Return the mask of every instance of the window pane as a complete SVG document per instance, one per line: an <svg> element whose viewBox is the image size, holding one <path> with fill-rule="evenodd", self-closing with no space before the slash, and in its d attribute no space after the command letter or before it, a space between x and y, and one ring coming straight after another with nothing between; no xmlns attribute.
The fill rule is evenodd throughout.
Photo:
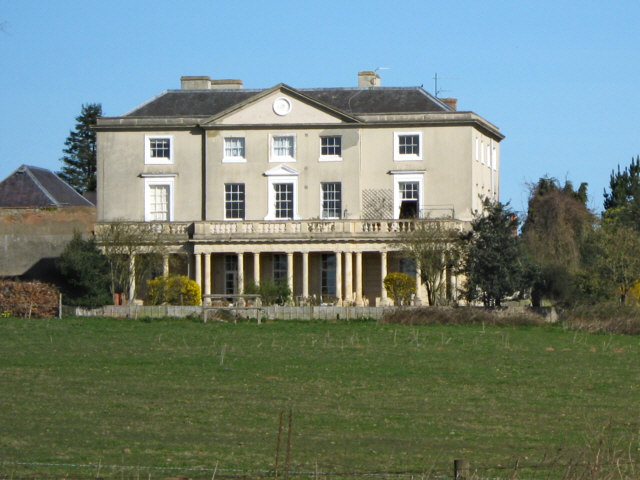
<svg viewBox="0 0 640 480"><path fill-rule="evenodd" d="M399 185L401 200L419 200L419 186L418 182L400 182Z"/></svg>
<svg viewBox="0 0 640 480"><path fill-rule="evenodd" d="M150 219L153 221L169 221L169 185L152 185L149 187L150 203Z"/></svg>
<svg viewBox="0 0 640 480"><path fill-rule="evenodd" d="M419 155L419 135L399 135L398 139L399 153L401 155Z"/></svg>
<svg viewBox="0 0 640 480"><path fill-rule="evenodd" d="M225 184L225 218L230 219L244 219L245 215L245 184Z"/></svg>
<svg viewBox="0 0 640 480"><path fill-rule="evenodd" d="M321 291L322 295L331 296L336 296L336 254L322 254L321 287Z"/></svg>
<svg viewBox="0 0 640 480"><path fill-rule="evenodd" d="M274 184L275 196L275 217L285 219L293 219L293 183L280 183L278 184Z"/></svg>
<svg viewBox="0 0 640 480"><path fill-rule="evenodd" d="M326 182L321 184L322 192L322 218L341 218L341 182Z"/></svg>
<svg viewBox="0 0 640 480"><path fill-rule="evenodd" d="M225 145L225 151L224 153L225 157L240 157L244 158L245 154L245 139L242 137L232 137L224 139Z"/></svg>
<svg viewBox="0 0 640 480"><path fill-rule="evenodd" d="M294 137L290 136L273 136L273 152L274 156L279 157L294 157Z"/></svg>
<svg viewBox="0 0 640 480"><path fill-rule="evenodd" d="M321 137L321 155L326 156L341 156L341 136L331 136L329 137Z"/></svg>
<svg viewBox="0 0 640 480"><path fill-rule="evenodd" d="M272 261L273 259L273 281L277 283L281 282L283 283L287 283L287 258L285 254L273 254Z"/></svg>
<svg viewBox="0 0 640 480"><path fill-rule="evenodd" d="M159 138L157 139L150 139L150 156L153 158L161 158L170 159L170 139L166 138Z"/></svg>

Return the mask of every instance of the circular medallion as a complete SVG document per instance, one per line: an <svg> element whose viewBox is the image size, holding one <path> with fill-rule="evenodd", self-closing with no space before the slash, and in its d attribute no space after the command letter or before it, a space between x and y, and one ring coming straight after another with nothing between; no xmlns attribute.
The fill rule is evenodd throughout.
<svg viewBox="0 0 640 480"><path fill-rule="evenodd" d="M287 98L279 97L274 100L273 105L273 109L276 114L282 116L286 115L290 112L292 107L290 102Z"/></svg>

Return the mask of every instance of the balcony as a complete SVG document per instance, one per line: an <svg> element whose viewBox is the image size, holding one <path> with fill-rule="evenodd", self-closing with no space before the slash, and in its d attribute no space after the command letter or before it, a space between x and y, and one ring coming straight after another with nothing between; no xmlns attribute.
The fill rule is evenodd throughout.
<svg viewBox="0 0 640 480"><path fill-rule="evenodd" d="M320 241L377 241L381 242L397 240L399 234L414 231L420 223L441 222L445 228L464 230L468 224L460 220L448 219L362 219L322 220L314 219L310 220L267 221L207 221L185 222L102 222L95 225L96 236L103 239L115 236L136 238L145 243L164 242L168 243L205 242L215 242L222 241L231 243L265 241L286 241L291 242Z"/></svg>
<svg viewBox="0 0 640 480"><path fill-rule="evenodd" d="M432 219L406 219L402 220L384 219L379 220L359 219L347 219L343 220L300 220L278 221L211 221L195 222L191 239L196 241L226 240L231 242L265 240L302 241L314 240L319 241L344 240L377 241L389 241L397 238L399 234L414 231L419 223L436 222L444 223L445 228L463 230L466 222L449 219L438 220Z"/></svg>

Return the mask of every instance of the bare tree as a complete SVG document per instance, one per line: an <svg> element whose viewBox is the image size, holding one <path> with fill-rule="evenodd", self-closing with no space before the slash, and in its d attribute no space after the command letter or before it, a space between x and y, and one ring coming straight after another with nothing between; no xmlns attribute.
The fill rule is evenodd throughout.
<svg viewBox="0 0 640 480"><path fill-rule="evenodd" d="M138 283L142 279L148 278L161 269L162 263L162 257L166 250L161 238L161 232L156 230L156 225L152 224L131 223L122 221L102 225L96 235L98 243L108 259L110 270L112 293L130 292L133 288L132 282Z"/></svg>
<svg viewBox="0 0 640 480"><path fill-rule="evenodd" d="M446 292L447 276L458 263L461 256L461 239L459 231L447 226L442 222L434 220L416 222L414 230L403 235L402 242L404 254L413 259L420 270L421 281L426 287L429 306L446 303Z"/></svg>

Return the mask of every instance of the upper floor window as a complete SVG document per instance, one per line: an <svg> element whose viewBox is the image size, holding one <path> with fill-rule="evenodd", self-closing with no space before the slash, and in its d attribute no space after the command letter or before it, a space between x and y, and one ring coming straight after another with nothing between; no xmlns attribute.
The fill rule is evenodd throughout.
<svg viewBox="0 0 640 480"><path fill-rule="evenodd" d="M170 135L145 135L145 164L166 164L173 163L173 137Z"/></svg>
<svg viewBox="0 0 640 480"><path fill-rule="evenodd" d="M245 151L245 137L225 137L224 140L224 147L223 162L246 162Z"/></svg>
<svg viewBox="0 0 640 480"><path fill-rule="evenodd" d="M325 219L337 219L341 218L342 205L341 204L341 182L323 182L321 185L321 192L322 196L321 200L322 204L321 217Z"/></svg>
<svg viewBox="0 0 640 480"><path fill-rule="evenodd" d="M225 219L245 219L245 184L241 183L230 183L225 185Z"/></svg>
<svg viewBox="0 0 640 480"><path fill-rule="evenodd" d="M422 134L419 132L395 132L394 141L394 160L398 161L407 160L422 160Z"/></svg>
<svg viewBox="0 0 640 480"><path fill-rule="evenodd" d="M173 220L173 197L174 179L171 177L157 177L153 177L145 178L145 221L157 221L162 222Z"/></svg>
<svg viewBox="0 0 640 480"><path fill-rule="evenodd" d="M275 135L271 137L271 149L270 162L295 162L295 135Z"/></svg>
<svg viewBox="0 0 640 480"><path fill-rule="evenodd" d="M341 150L341 136L324 136L320 138L320 161L342 161Z"/></svg>

